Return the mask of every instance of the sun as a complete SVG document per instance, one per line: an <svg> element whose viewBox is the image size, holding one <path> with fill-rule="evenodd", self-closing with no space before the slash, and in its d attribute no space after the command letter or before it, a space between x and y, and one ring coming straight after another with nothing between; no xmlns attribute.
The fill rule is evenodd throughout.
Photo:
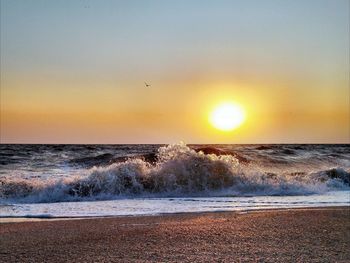
<svg viewBox="0 0 350 263"><path fill-rule="evenodd" d="M244 121L245 119L245 115L244 111L242 107L235 103L230 102L226 102L219 105L210 113L209 120L212 125L216 128L223 131L230 131L236 128L241 125Z"/></svg>

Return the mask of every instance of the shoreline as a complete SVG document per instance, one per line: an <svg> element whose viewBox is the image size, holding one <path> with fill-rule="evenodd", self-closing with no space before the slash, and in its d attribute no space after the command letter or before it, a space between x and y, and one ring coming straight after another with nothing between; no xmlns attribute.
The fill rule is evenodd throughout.
<svg viewBox="0 0 350 263"><path fill-rule="evenodd" d="M109 262L211 262L215 261L228 262L236 261L293 262L308 262L312 261L321 262L350 262L350 207L323 207L317 208L279 209L245 213L233 212L225 212L193 213L147 216L114 217L65 220L51 220L31 222L22 222L1 224L0 231L0 255L4 262L28 261L35 262L75 262L79 261L90 262L104 261Z"/></svg>
<svg viewBox="0 0 350 263"><path fill-rule="evenodd" d="M225 213L246 214L251 213L270 212L274 212L294 210L313 210L336 209L350 209L350 204L349 206L345 206L328 206L302 207L280 208L272 208L252 209L232 211L218 210L220 211L183 212L169 213L149 214L127 215L121 215L99 216L90 216L68 217L63 216L61 217L50 217L30 216L26 217L20 216L10 216L0 217L0 225L8 223L29 222L59 221L82 220L104 219L113 218L123 218L152 217L184 215L193 215L208 214Z"/></svg>

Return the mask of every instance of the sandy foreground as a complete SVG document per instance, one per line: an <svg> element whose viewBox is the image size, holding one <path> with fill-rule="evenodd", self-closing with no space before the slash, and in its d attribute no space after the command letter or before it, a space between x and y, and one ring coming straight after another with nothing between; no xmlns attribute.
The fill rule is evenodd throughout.
<svg viewBox="0 0 350 263"><path fill-rule="evenodd" d="M283 210L275 210L244 213L230 212L168 215L160 216L103 218L92 219L5 223L0 224L0 261L5 262L252 262L350 262L350 207L341 207L337 208L318 208Z"/></svg>

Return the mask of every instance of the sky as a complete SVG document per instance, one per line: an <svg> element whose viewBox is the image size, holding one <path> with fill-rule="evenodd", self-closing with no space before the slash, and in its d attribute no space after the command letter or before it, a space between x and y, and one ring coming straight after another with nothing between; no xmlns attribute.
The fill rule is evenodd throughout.
<svg viewBox="0 0 350 263"><path fill-rule="evenodd" d="M53 1L45 0L1 0L1 80L0 143L175 143L181 141L188 143L350 143L349 26L350 0L216 0L130 0L126 1L68 0ZM208 117L216 106L225 101L233 101L245 109L246 119L242 125L230 132L217 130L208 122ZM152 86L145 88L144 81Z"/></svg>

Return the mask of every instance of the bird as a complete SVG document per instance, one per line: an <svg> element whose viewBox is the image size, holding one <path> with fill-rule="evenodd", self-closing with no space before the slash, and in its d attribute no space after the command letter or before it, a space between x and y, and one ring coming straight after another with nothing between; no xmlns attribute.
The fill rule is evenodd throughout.
<svg viewBox="0 0 350 263"><path fill-rule="evenodd" d="M150 85L145 82L143 83L145 83L145 87L150 87L152 85Z"/></svg>

